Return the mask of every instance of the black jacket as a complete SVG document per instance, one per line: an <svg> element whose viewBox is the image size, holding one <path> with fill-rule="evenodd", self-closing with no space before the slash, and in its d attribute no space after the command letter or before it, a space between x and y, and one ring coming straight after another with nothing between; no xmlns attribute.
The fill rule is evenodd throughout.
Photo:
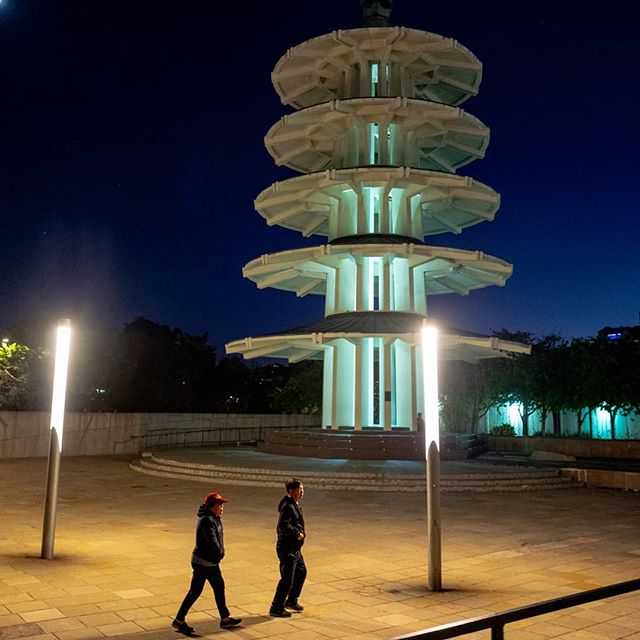
<svg viewBox="0 0 640 640"><path fill-rule="evenodd" d="M278 506L279 516L277 526L277 541L276 548L278 553L288 553L300 550L304 543L305 537L304 519L300 505L287 494L280 502ZM299 534L303 534L303 538L298 540Z"/></svg>
<svg viewBox="0 0 640 640"><path fill-rule="evenodd" d="M198 557L213 563L219 563L223 558L225 554L223 536L223 527L221 519L216 517L211 510L203 504L199 507L197 514L198 518L196 529L196 542L193 554Z"/></svg>

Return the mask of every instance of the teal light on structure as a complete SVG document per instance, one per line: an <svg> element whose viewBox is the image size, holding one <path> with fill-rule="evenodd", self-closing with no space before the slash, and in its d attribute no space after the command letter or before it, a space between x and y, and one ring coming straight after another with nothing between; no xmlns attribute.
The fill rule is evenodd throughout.
<svg viewBox="0 0 640 640"><path fill-rule="evenodd" d="M478 92L483 66L471 52L451 38L409 28L388 26L387 16L369 15L364 7L364 28L337 31L309 40L287 51L272 71L272 82L283 103L296 110L273 125L264 138L266 147L276 163L303 174L274 184L258 195L254 206L269 226L278 225L303 234L327 237L327 244L263 255L245 265L242 273L260 288L272 287L298 295L325 295L325 317L320 322L270 335L240 339L225 345L228 353L242 353L247 359L262 356L286 358L290 363L306 359L324 360L323 427L331 429L415 429L417 415L424 407L421 329L428 314L428 296L450 294L466 295L478 288L504 285L512 272L511 264L485 253L424 244L425 236L461 232L469 226L493 220L501 199L492 188L455 171L484 155L489 141L489 128L457 106ZM528 346L440 326L438 349L439 358L471 361L504 355L507 351L527 353Z"/></svg>

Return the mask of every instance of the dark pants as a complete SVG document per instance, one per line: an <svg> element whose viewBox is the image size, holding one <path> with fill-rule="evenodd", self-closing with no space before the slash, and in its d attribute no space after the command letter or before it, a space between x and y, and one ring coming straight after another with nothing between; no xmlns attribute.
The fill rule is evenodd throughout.
<svg viewBox="0 0 640 640"><path fill-rule="evenodd" d="M278 556L280 561L280 573L281 577L278 583L274 597L271 606L272 610L282 610L286 602L297 602L307 575L307 571L303 556L299 550L294 552L284 553L278 552Z"/></svg>
<svg viewBox="0 0 640 640"><path fill-rule="evenodd" d="M209 582L213 590L215 600L221 619L228 617L230 613L226 606L225 591L225 584L219 566L209 567L192 563L193 573L190 588L184 599L176 617L179 621L183 621L192 605L194 604L201 594L205 584L205 580Z"/></svg>

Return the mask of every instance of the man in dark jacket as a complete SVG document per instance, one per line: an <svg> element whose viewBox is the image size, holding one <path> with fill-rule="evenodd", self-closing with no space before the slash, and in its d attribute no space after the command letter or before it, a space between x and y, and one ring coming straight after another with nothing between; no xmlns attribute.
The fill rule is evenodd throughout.
<svg viewBox="0 0 640 640"><path fill-rule="evenodd" d="M228 501L216 492L211 492L205 498L204 504L200 505L197 513L196 536L196 543L191 558L193 573L190 588L171 626L188 636L194 633L194 629L186 623L185 618L189 610L202 593L206 580L211 584L221 620L220 628L231 628L240 624L241 619L232 618L226 605L225 586L219 565L225 555L222 523L221 518L224 506Z"/></svg>
<svg viewBox="0 0 640 640"><path fill-rule="evenodd" d="M277 526L277 537L276 550L280 565L280 577L270 609L270 616L277 617L290 617L291 613L286 609L301 612L303 608L298 601L307 573L305 563L301 551L306 535L303 514L299 503L304 495L304 487L301 481L294 478L285 483L287 494L280 502L278 506L279 516Z"/></svg>

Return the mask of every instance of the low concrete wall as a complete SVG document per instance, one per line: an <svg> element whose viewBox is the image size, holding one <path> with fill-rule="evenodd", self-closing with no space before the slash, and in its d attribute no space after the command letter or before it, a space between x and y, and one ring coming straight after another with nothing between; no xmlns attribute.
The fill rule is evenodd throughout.
<svg viewBox="0 0 640 640"><path fill-rule="evenodd" d="M185 446L203 444L221 444L225 442L245 442L258 440L266 430L280 428L307 428L320 426L321 416L265 414L179 414L70 412L65 415L63 446L63 455L105 455L136 454L148 447ZM0 458L40 457L48 455L50 414L46 412L14 412L0 411Z"/></svg>
<svg viewBox="0 0 640 640"><path fill-rule="evenodd" d="M575 480L583 483L589 487L609 488L636 491L640 491L640 473L620 471L568 468L562 470Z"/></svg>
<svg viewBox="0 0 640 640"><path fill-rule="evenodd" d="M615 458L640 458L640 440L611 440L568 438L536 437L520 437L483 435L488 450L506 453L529 455L536 451L548 451L576 457Z"/></svg>

